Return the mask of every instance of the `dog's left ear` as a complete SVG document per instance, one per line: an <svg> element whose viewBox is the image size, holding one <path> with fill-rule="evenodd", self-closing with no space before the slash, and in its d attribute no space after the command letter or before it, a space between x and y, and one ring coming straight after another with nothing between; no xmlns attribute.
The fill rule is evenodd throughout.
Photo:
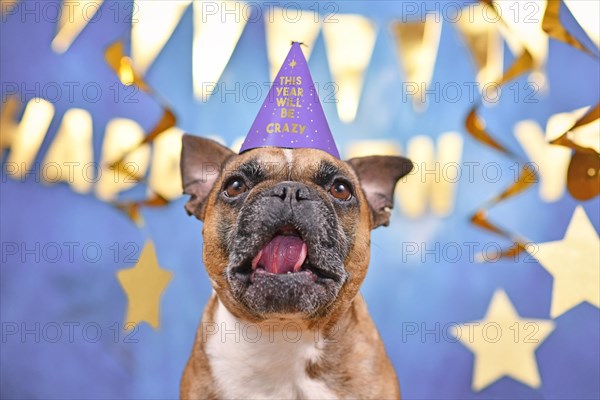
<svg viewBox="0 0 600 400"><path fill-rule="evenodd" d="M362 189L365 194L371 210L372 220L371 230L383 225L388 226L392 207L394 203L393 199L395 186L398 180L409 173L413 169L413 164L409 159L398 156L371 156L367 157L355 158L346 161L352 166L359 178Z"/></svg>
<svg viewBox="0 0 600 400"><path fill-rule="evenodd" d="M194 215L200 220L204 220L204 209L207 198L216 180L221 172L222 166L227 159L236 154L228 148L212 140L186 134L182 138L182 148L180 165L182 181L183 193L191 195L190 200L185 204L185 208L189 215Z"/></svg>

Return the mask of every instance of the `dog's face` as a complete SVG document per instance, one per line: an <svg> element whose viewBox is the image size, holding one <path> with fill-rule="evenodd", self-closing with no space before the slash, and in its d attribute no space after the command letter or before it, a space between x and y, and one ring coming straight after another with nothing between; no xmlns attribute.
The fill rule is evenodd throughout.
<svg viewBox="0 0 600 400"><path fill-rule="evenodd" d="M187 211L203 221L204 249L203 259L213 286L221 300L236 316L256 321L277 317L291 317L309 320L325 318L352 301L365 275L369 261L370 229L388 224L395 183L412 169L410 161L401 157L370 157L341 161L320 150L304 149L258 148L238 155L211 140L184 135L181 164L184 193L193 195L186 205Z"/></svg>

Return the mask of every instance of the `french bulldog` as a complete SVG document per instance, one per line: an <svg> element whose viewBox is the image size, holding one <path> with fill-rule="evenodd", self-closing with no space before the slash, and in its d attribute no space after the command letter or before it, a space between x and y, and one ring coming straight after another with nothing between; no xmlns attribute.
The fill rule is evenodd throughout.
<svg viewBox="0 0 600 400"><path fill-rule="evenodd" d="M189 135L183 135L181 167L184 194L192 195L184 208L203 222L204 263L214 291L204 311L191 354L181 379L180 396L184 399L398 399L400 395L397 377L359 290L369 268L370 230L389 224L395 186L398 180L412 170L412 164L408 159L397 156L373 156L342 161L321 150L306 148L288 149L273 147L257 148L238 154L211 140Z"/></svg>

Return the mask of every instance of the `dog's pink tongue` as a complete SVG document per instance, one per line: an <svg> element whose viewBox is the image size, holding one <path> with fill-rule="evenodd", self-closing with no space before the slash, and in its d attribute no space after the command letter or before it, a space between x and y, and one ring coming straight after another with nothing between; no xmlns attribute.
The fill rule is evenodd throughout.
<svg viewBox="0 0 600 400"><path fill-rule="evenodd" d="M278 274L284 274L290 272L296 272L300 271L301 267L305 260L307 255L307 247L303 240L296 236L288 236L280 235L274 237L263 249L259 254L260 258L256 264L264 267L267 272Z"/></svg>

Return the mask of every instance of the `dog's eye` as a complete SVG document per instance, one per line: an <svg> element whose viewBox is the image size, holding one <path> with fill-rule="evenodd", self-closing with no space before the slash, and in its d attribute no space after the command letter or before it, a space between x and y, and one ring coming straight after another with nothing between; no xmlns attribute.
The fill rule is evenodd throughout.
<svg viewBox="0 0 600 400"><path fill-rule="evenodd" d="M340 200L344 200L346 201L351 199L352 195L350 188L350 186L347 182L340 180L336 180L332 185L330 190L331 195Z"/></svg>
<svg viewBox="0 0 600 400"><path fill-rule="evenodd" d="M228 182L224 192L227 197L235 197L241 194L246 191L248 189L245 183L240 179L233 179Z"/></svg>

